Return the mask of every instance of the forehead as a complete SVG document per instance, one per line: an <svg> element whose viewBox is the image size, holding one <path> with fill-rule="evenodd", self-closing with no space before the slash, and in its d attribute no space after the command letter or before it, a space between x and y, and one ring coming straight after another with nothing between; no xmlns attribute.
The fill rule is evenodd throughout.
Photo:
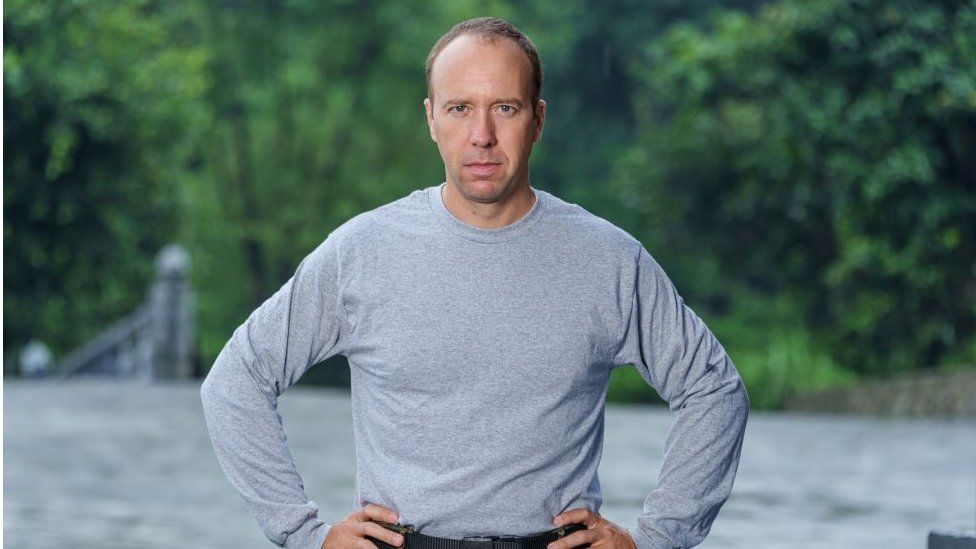
<svg viewBox="0 0 976 549"><path fill-rule="evenodd" d="M440 98L472 95L521 96L528 100L530 94L531 68L528 58L515 41L502 37L485 37L467 33L453 40L438 54L431 69L431 91Z"/></svg>

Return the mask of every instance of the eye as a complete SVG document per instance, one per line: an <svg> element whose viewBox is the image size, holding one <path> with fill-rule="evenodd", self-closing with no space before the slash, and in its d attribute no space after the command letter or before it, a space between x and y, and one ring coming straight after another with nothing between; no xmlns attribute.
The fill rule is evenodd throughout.
<svg viewBox="0 0 976 549"><path fill-rule="evenodd" d="M461 104L457 104L459 105L454 105L449 108L449 112L454 113L462 113L466 111L467 109L467 105Z"/></svg>
<svg viewBox="0 0 976 549"><path fill-rule="evenodd" d="M511 105L503 104L498 106L498 110L503 114L507 115L511 115L516 112L516 108Z"/></svg>

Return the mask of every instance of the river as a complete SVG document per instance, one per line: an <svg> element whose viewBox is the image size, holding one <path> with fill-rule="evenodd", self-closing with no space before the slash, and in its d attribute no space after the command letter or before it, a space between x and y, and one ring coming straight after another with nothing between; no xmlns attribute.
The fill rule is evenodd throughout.
<svg viewBox="0 0 976 549"><path fill-rule="evenodd" d="M204 425L197 383L150 384L124 381L86 380L67 382L4 380L4 486L3 531L5 546L23 548L231 548L270 547L217 465ZM858 548L924 549L929 530L972 530L976 525L976 422L972 420L919 420L752 412L736 484L702 549ZM279 403L292 452L304 477L307 495L321 506L321 517L330 521L350 513L354 495L354 453L349 395L342 390L295 387L284 394ZM665 408L610 406L607 411L604 454L600 470L604 499L603 515L623 526L632 527L646 494L655 485L671 415Z"/></svg>

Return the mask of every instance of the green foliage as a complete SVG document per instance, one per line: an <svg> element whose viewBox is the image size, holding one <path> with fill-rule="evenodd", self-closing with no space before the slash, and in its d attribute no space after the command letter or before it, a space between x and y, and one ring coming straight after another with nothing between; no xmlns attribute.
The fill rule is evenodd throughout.
<svg viewBox="0 0 976 549"><path fill-rule="evenodd" d="M207 100L215 121L208 129L201 156L207 178L185 189L188 220L182 233L195 259L194 283L199 289L200 352L206 365L213 361L235 326L294 273L299 261L339 225L355 215L442 180L444 171L427 130L422 103L426 93L422 64L436 36L429 28L446 29L457 19L472 16L474 3L424 4L349 2L325 3L311 0L270 5L262 1L207 4L207 47L214 53L208 69L213 81Z"/></svg>
<svg viewBox="0 0 976 549"><path fill-rule="evenodd" d="M695 300L726 303L737 287L750 288L763 296L792 295L800 324L814 333L812 341L800 343L784 333L784 346L828 349L831 361L858 372L877 373L937 364L951 350L969 345L976 330L976 9L974 2L785 1L765 6L756 17L728 11L716 13L708 31L681 24L650 46L642 72L643 100L637 109L642 133L619 166L617 192L633 198L630 216L642 224L636 231ZM701 276L701 265L712 265L711 275Z"/></svg>
<svg viewBox="0 0 976 549"><path fill-rule="evenodd" d="M634 117L636 100L643 93L638 76L631 68L640 59L641 47L651 42L674 22L703 20L710 9L718 5L748 9L760 4L759 0L718 1L714 0L573 0L555 3L527 2L514 15L514 22L531 36L542 53L545 71L543 95L547 102L547 118L542 139L533 154L533 183L569 201L582 204L595 213L621 223L619 204L608 181L612 167L622 146L633 141L640 120Z"/></svg>
<svg viewBox="0 0 976 549"><path fill-rule="evenodd" d="M725 347L741 375L749 394L752 407L764 409L777 409L782 407L790 397L805 392L851 385L859 379L853 372L840 366L814 338L802 318L795 312L799 309L787 293L771 297L740 289L732 294L726 314L708 319L707 323Z"/></svg>
<svg viewBox="0 0 976 549"><path fill-rule="evenodd" d="M570 0L557 5L509 0L411 3L228 0L183 2L11 0L4 7L4 214L5 358L35 336L47 341L59 357L143 300L154 256L166 241L183 242L192 255L201 360L209 366L235 327L294 272L297 263L335 227L361 212L442 180L443 170L423 118L423 61L435 38L460 19L489 14L508 18L531 34L543 54L548 119L533 161L533 183L609 219L641 238L730 352L757 406L776 407L797 391L851 383L854 373L879 373L914 367L976 361L976 2L785 0L758 8L759 1ZM658 400L634 368L617 368L611 378L610 400Z"/></svg>
<svg viewBox="0 0 976 549"><path fill-rule="evenodd" d="M853 372L838 365L826 351L814 340L802 319L796 315L797 307L787 295L783 294L773 297L766 296L740 288L733 292L723 315L708 316L704 320L723 345L743 379L753 407L761 409L781 409L791 396L810 391L849 386L859 379ZM624 367L613 370L607 397L609 401L662 404L662 400L633 367Z"/></svg>
<svg viewBox="0 0 976 549"><path fill-rule="evenodd" d="M195 103L206 86L203 71L204 53L187 40L186 13L168 5L144 1L109 5L99 1L12 0L4 5L4 260L4 356L16 351L31 337L39 337L61 353L78 344L109 322L129 311L142 297L152 271L152 260L162 245L173 237L181 214L177 193L193 138L191 122L200 115Z"/></svg>
<svg viewBox="0 0 976 549"><path fill-rule="evenodd" d="M661 404L664 402L656 392L650 387L633 365L615 368L611 373L607 394L607 401L616 402Z"/></svg>

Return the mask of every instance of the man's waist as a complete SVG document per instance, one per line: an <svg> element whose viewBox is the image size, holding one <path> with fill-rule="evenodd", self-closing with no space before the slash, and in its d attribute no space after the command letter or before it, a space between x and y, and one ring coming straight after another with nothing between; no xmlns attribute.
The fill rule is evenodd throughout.
<svg viewBox="0 0 976 549"><path fill-rule="evenodd" d="M548 544L585 527L580 524L572 524L526 536L489 535L479 536L469 536L462 538L447 538L428 535L418 531L409 525L392 524L375 521L386 528L398 532L404 536L404 542L403 549L546 549ZM389 544L370 537L370 541L377 545L378 549L397 549Z"/></svg>

